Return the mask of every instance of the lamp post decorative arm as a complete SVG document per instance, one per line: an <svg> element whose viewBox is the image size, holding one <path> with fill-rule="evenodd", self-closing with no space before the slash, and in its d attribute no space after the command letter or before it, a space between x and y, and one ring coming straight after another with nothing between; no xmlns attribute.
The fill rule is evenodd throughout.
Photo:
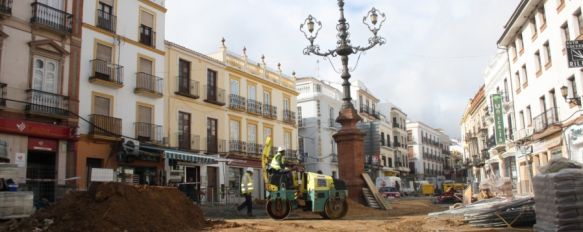
<svg viewBox="0 0 583 232"><path fill-rule="evenodd" d="M349 80L350 76L348 65L348 56L354 54L368 50L378 45L383 45L386 40L382 37L377 35L383 24L386 20L386 15L373 7L363 18L363 22L374 35L368 40L369 44L365 46L353 46L351 45L349 29L350 25L344 16L344 0L338 0L338 5L340 13L340 17L336 26L337 32L337 44L335 49L329 49L326 51L322 51L319 46L313 43L322 27L322 23L310 14L300 26L300 30L310 43L303 51L304 55L309 55L313 54L318 56L327 57L331 56L332 57L340 56L342 65L342 69L341 78L344 80L342 84L344 93L343 100L343 108L354 108L351 101L352 99L350 95L350 84Z"/></svg>

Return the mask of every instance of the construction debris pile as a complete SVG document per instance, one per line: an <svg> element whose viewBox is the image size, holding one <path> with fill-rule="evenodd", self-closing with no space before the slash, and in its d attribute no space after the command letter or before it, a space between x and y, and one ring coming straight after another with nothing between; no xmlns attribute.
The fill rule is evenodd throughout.
<svg viewBox="0 0 583 232"><path fill-rule="evenodd" d="M174 188L142 186L133 186L117 183L106 183L93 188L87 192L76 192L66 195L64 199L49 207L38 211L29 218L18 222L14 221L6 228L0 228L0 230L17 231L117 231L174 231L197 230L206 227L207 223L203 216L203 212L195 205L181 192Z"/></svg>
<svg viewBox="0 0 583 232"><path fill-rule="evenodd" d="M533 183L535 194L536 207L537 209L535 230L540 231L583 231L583 170L580 165L566 159L564 160L555 160L546 167L541 174L535 176Z"/></svg>

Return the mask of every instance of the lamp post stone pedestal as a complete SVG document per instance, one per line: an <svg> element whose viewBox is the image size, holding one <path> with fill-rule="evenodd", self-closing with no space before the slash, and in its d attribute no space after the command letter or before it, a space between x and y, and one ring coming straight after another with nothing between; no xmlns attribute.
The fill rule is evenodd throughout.
<svg viewBox="0 0 583 232"><path fill-rule="evenodd" d="M363 142L365 134L358 129L355 125L361 120L361 118L353 107L351 108L343 108L340 112L339 117L335 120L343 126L338 132L332 136L337 144L339 163L338 161L340 178L346 183L350 199L358 202L362 201L362 188L365 187L365 183L361 176L364 171L364 155Z"/></svg>

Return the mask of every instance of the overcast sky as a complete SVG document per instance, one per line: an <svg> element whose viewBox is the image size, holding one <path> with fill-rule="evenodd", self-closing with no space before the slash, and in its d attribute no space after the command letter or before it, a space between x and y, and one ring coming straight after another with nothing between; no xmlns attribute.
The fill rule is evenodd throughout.
<svg viewBox="0 0 583 232"><path fill-rule="evenodd" d="M346 17L350 25L352 45L365 45L371 34L362 23L362 18L373 6L387 14L387 20L379 34L387 39L387 44L364 53L351 78L364 81L369 89L382 100L395 104L408 114L410 120L423 122L435 128L443 128L452 138L460 138L459 122L468 101L483 83L483 72L497 50L496 42L503 30L505 24L520 0L347 0L345 8ZM316 41L324 50L336 46L336 34L335 27L339 16L336 1L330 0L166 0L166 39L206 54L217 52L222 36L229 50L241 54L244 45L251 59L260 60L261 54L265 55L268 66L274 67L281 62L283 71L289 75L295 70L298 76L313 76L335 82L341 80L328 61L314 56L304 56L301 51L308 43L298 27L310 13L322 22L323 27ZM354 66L358 56L351 56L350 65Z"/></svg>

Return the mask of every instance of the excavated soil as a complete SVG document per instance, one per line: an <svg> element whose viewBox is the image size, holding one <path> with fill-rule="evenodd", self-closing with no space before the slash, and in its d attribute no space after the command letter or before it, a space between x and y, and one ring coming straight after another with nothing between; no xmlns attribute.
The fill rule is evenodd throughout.
<svg viewBox="0 0 583 232"><path fill-rule="evenodd" d="M4 228L10 231L32 231L36 229L42 231L93 231L97 232L122 231L195 231L210 226L205 220L202 211L180 191L174 188L143 186L133 186L116 183L106 183L93 188L87 192L77 192L66 195L62 200L47 208L38 211L30 218L17 222L16 221Z"/></svg>

